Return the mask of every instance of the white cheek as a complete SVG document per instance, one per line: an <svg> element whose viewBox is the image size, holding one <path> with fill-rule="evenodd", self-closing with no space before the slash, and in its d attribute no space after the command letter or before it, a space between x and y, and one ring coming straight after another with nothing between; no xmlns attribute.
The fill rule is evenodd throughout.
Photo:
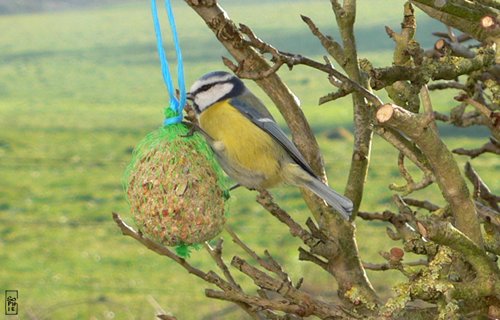
<svg viewBox="0 0 500 320"><path fill-rule="evenodd" d="M233 84L229 83L222 83L215 86L216 90L221 93L219 98L220 98L229 93L233 88Z"/></svg>
<svg viewBox="0 0 500 320"><path fill-rule="evenodd" d="M200 108L201 112L202 111L216 102L227 94L232 90L233 86L231 83L222 83L216 85L209 90L208 91L200 92L196 95L195 100L196 105Z"/></svg>
<svg viewBox="0 0 500 320"><path fill-rule="evenodd" d="M204 109L212 104L217 98L213 96L210 92L201 92L196 95L195 100L196 106L197 104L200 109L200 110L204 110Z"/></svg>

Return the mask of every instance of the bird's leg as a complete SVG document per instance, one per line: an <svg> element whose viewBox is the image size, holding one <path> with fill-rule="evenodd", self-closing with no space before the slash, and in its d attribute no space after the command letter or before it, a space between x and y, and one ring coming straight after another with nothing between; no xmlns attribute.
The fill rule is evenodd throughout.
<svg viewBox="0 0 500 320"><path fill-rule="evenodd" d="M227 200L230 198L230 192L241 186L240 184L236 184L232 186L228 189L224 190L223 195L224 199Z"/></svg>
<svg viewBox="0 0 500 320"><path fill-rule="evenodd" d="M234 185L229 188L229 191L232 191L236 189L241 186L241 185L237 183L237 184Z"/></svg>
<svg viewBox="0 0 500 320"><path fill-rule="evenodd" d="M183 124L190 129L189 130L187 134L183 135L180 136L183 137L190 137L194 135L194 134L197 130L202 131L202 129L196 124L192 122L186 121L182 121L182 125Z"/></svg>
<svg viewBox="0 0 500 320"><path fill-rule="evenodd" d="M184 135L181 135L181 137L189 137L193 136L195 132L198 132L204 136L205 138L209 143L210 145L214 140L197 124L192 122L186 121L182 121L182 125L183 124L190 128L189 129L188 133Z"/></svg>

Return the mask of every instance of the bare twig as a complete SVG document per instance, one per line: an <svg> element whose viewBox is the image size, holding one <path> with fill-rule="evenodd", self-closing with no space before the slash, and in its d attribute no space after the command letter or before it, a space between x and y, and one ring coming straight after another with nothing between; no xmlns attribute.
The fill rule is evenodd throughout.
<svg viewBox="0 0 500 320"><path fill-rule="evenodd" d="M425 201L409 198L403 198L404 202L409 205L412 206L422 208L432 212L437 210L441 208L427 200L423 200Z"/></svg>
<svg viewBox="0 0 500 320"><path fill-rule="evenodd" d="M463 101L477 109L480 112L488 118L490 118L492 113L492 111L484 105L473 99L469 97L466 96L462 98L454 98L459 101Z"/></svg>
<svg viewBox="0 0 500 320"><path fill-rule="evenodd" d="M345 54L344 50L341 45L330 37L324 35L310 18L301 14L301 19L305 22L311 31L311 33L319 39L322 45L331 56L343 67L345 67L347 62L347 58Z"/></svg>
<svg viewBox="0 0 500 320"><path fill-rule="evenodd" d="M274 64L271 68L263 72L255 72L243 70L241 65L239 66L234 65L229 59L223 57L223 62L240 77L257 80L267 77L272 73L276 72L280 67L286 64L290 69L297 65L305 65L326 73L330 76L330 82L341 89L338 93L330 95L332 98L324 98L320 99L320 104L331 101L335 96L339 97L340 95L344 96L355 91L363 95L376 106L381 105L382 101L378 97L358 83L352 80L348 77L334 68L328 57L324 56L325 63L321 63L304 56L300 55L283 52L264 42L260 39L245 25L241 25L242 31L249 36L249 44L257 48L262 53L268 53L272 55L272 60ZM302 19L309 19L306 16ZM313 21L307 20L310 24Z"/></svg>
<svg viewBox="0 0 500 320"><path fill-rule="evenodd" d="M222 271L227 281L231 284L237 289L241 290L241 289L240 285L236 282L229 269L223 259L222 256L223 239L219 239L217 242L215 247L213 248L210 244L206 243L204 245L206 249L212 257L221 271Z"/></svg>
<svg viewBox="0 0 500 320"><path fill-rule="evenodd" d="M174 316L169 315L165 314L157 314L156 317L161 320L176 320L178 319Z"/></svg>
<svg viewBox="0 0 500 320"><path fill-rule="evenodd" d="M475 0L479 3L485 6L487 6L495 9L500 10L500 3L498 1L492 0Z"/></svg>
<svg viewBox="0 0 500 320"><path fill-rule="evenodd" d="M365 268L374 271L383 271L393 269L397 269L398 271L398 267L394 266L393 264L387 263L380 263L382 264L364 262L363 264ZM406 262L402 265L411 267L416 266L425 266L429 263L425 260L421 259L421 260Z"/></svg>
<svg viewBox="0 0 500 320"><path fill-rule="evenodd" d="M428 87L429 90L437 90L454 89L465 90L466 88L466 86L456 81L449 81L447 82L440 82L429 84Z"/></svg>
<svg viewBox="0 0 500 320"><path fill-rule="evenodd" d="M428 126L437 133L438 129L434 118L434 112L430 95L429 91L426 84L424 84L420 89L420 95L422 103L424 114L428 121Z"/></svg>
<svg viewBox="0 0 500 320"><path fill-rule="evenodd" d="M413 7L410 2L405 2L403 10L403 19L400 32L396 32L386 26L386 31L393 40L395 44L393 55L393 66L411 66L420 65L422 60L419 56L421 55L418 43L414 40L414 36L416 29L416 20ZM414 112L418 112L420 104L418 93L420 83L411 83L407 81L397 81L385 88L391 99L397 104L405 108Z"/></svg>
<svg viewBox="0 0 500 320"><path fill-rule="evenodd" d="M401 248L397 247L393 247L389 252L382 251L378 253L388 262L383 264L364 263L365 268L372 270L379 271L389 270L391 269L400 271L404 275L409 278L413 277L415 273L406 269L409 267L427 265L427 260L422 260L405 263L403 263L404 256L404 252Z"/></svg>
<svg viewBox="0 0 500 320"><path fill-rule="evenodd" d="M471 181L474 187L474 193L473 191L474 198L482 199L488 203L490 207L500 213L500 208L497 203L500 202L500 197L495 195L491 192L489 188L479 175L474 169L470 163L471 162L467 162L465 166L465 174L467 178Z"/></svg>
<svg viewBox="0 0 500 320"><path fill-rule="evenodd" d="M304 261L308 261L313 263L319 266L323 269L328 272L328 262L323 260L312 253L302 248L299 248L299 260Z"/></svg>
<svg viewBox="0 0 500 320"><path fill-rule="evenodd" d="M276 303L281 303L284 305L279 305L279 308L275 307L271 309L280 310L302 316L316 315L321 318L328 317L337 317L344 318L345 316L344 312L336 306L320 301L309 294L297 289L288 282L283 282L275 279L247 263L245 260L235 256L230 264L251 278L256 285L264 289L270 290L278 293L290 301L277 300Z"/></svg>
<svg viewBox="0 0 500 320"><path fill-rule="evenodd" d="M199 269L194 267L190 264L184 259L178 256L168 248L161 245L145 237L140 233L136 231L125 223L117 213L113 213L113 219L118 226L121 230L124 235L131 237L139 242L149 249L160 255L165 256L171 259L176 262L190 273L202 279L207 280L207 274Z"/></svg>
<svg viewBox="0 0 500 320"><path fill-rule="evenodd" d="M225 229L231 236L233 240L233 242L237 244L263 267L267 270L272 272L279 276L282 281L286 281L291 282L289 276L284 272L282 267L274 260L267 250L265 253L268 259L268 260L263 259L245 244L229 226L226 226Z"/></svg>
<svg viewBox="0 0 500 320"><path fill-rule="evenodd" d="M242 300L246 303L250 305L255 305L259 306L264 309L268 309L282 311L288 313L296 314L301 315L305 314L304 307L291 303L285 300L273 300L267 299L260 297L243 294L238 296L228 293L224 291L220 291L212 289L206 289L205 293L207 297L227 301L238 302Z"/></svg>
<svg viewBox="0 0 500 320"><path fill-rule="evenodd" d="M450 121L450 117L449 116L436 111L434 111L434 117L436 121L448 122Z"/></svg>
<svg viewBox="0 0 500 320"><path fill-rule="evenodd" d="M236 303L255 319L261 319L259 312L269 310L275 310L302 316L315 315L322 318L329 317L337 317L343 320L346 316L345 311L334 305L325 303L304 292L292 285L291 281L277 280L247 263L246 261L235 256L230 264L251 278L259 288L273 291L281 295L285 298L277 300L254 296L244 293L234 280L233 276L228 276L232 281L228 282L224 280L215 273L211 271L206 273L193 266L184 259L179 257L167 248L145 237L123 222L118 214L113 213L113 219L121 230L123 234L131 237L138 241L149 249L161 255L166 256L176 262L183 267L190 273L218 287L223 290L221 291L210 289L205 290L207 297L231 301ZM221 245L217 245L215 249L207 247L210 253L218 263L226 275L228 273L218 251Z"/></svg>
<svg viewBox="0 0 500 320"><path fill-rule="evenodd" d="M456 36L456 42L462 43L472 39L473 38L469 35L464 33L458 36ZM446 38L450 40L451 40L449 33L450 32L432 32L432 35L442 38Z"/></svg>
<svg viewBox="0 0 500 320"><path fill-rule="evenodd" d="M481 155L484 153L492 153L498 155L500 155L500 147L496 144L491 141L489 141L479 148L473 149L469 149L459 148L452 150L452 152L460 155L464 155L468 156L472 159Z"/></svg>
<svg viewBox="0 0 500 320"><path fill-rule="evenodd" d="M344 89L346 91L355 91L364 97L368 100L375 106L379 106L383 103L381 99L370 91L357 82L351 79L347 76L340 72L335 69L329 60L328 57L324 56L325 64L327 68L329 76L335 78L330 80L330 83L335 84L341 84L340 89ZM338 79L340 81L334 81Z"/></svg>
<svg viewBox="0 0 500 320"><path fill-rule="evenodd" d="M389 189L400 192L405 196L415 191L420 190L428 186L433 183L434 179L433 175L429 174L424 176L424 177L420 182L416 183L413 179L411 175L406 168L404 164L404 154L400 151L398 158L398 166L400 173L406 181L406 185L400 186L394 183L389 185Z"/></svg>
<svg viewBox="0 0 500 320"><path fill-rule="evenodd" d="M283 65L284 61L279 61L269 68L263 71L252 71L246 70L240 65L235 65L232 61L225 57L222 57L223 64L226 66L241 78L256 80L261 80L268 77L274 73L279 70L279 68Z"/></svg>
<svg viewBox="0 0 500 320"><path fill-rule="evenodd" d="M485 205L478 201L475 202L479 216L485 221L492 224L496 227L496 231L500 237L500 211L494 209Z"/></svg>
<svg viewBox="0 0 500 320"><path fill-rule="evenodd" d="M359 91L352 94L353 107L354 137L353 151L345 193L354 203L354 216L356 215L362 200L369 165L373 135L371 127L371 112L366 99L373 103L367 96ZM359 66L354 29L354 25L356 14L356 1L350 0L344 0L341 5L338 1L330 0L331 6L336 18L343 50L342 56L331 55L340 65L353 82L360 84L362 88L369 88L367 79L363 77ZM358 257L344 255L345 263L339 261L332 265L336 277L339 281L339 290L341 294L350 291L353 286L360 290L363 298L371 304L379 304L379 299L365 275L361 262ZM339 233L339 239L354 239L354 228L342 228ZM356 241L350 241L349 247L357 251ZM356 281L350 283L349 274L354 271ZM358 301L354 299L347 297L352 301ZM337 75L332 75L339 79Z"/></svg>
<svg viewBox="0 0 500 320"><path fill-rule="evenodd" d="M382 213L376 212L372 213L361 211L359 213L359 217L365 220L370 221L376 220L385 221L391 221L396 215L396 214L388 210L387 210Z"/></svg>
<svg viewBox="0 0 500 320"><path fill-rule="evenodd" d="M325 234L317 229L312 229L313 232L309 232L303 228L291 218L289 214L280 208L273 200L269 192L261 190L257 198L257 202L261 205L281 222L287 225L292 236L298 237L309 247L310 247L314 254L317 254L326 258L332 258L336 257L339 250L338 244L335 239L326 237Z"/></svg>
<svg viewBox="0 0 500 320"><path fill-rule="evenodd" d="M424 174L426 176L432 176L433 174L432 170L427 160L418 147L406 137L397 131L393 129L379 126L374 126L374 131L397 149L407 158L411 160Z"/></svg>
<svg viewBox="0 0 500 320"><path fill-rule="evenodd" d="M492 110L482 103L471 98L466 95L468 94L463 94L455 97L456 100L461 101L468 104L472 106L481 114L487 119L486 124L490 129L494 138L500 141L500 113L492 111Z"/></svg>
<svg viewBox="0 0 500 320"><path fill-rule="evenodd" d="M382 213L376 213L360 212L359 216L366 220L377 220L389 222L396 228L397 232L390 228L386 229L388 236L395 241L404 240L405 250L413 252L417 254L432 254L435 250L435 245L426 242L422 239L421 235L417 233L415 229L408 224L415 219L412 212L406 212L405 204L401 203L398 207L402 207L400 214L397 214L387 210Z"/></svg>

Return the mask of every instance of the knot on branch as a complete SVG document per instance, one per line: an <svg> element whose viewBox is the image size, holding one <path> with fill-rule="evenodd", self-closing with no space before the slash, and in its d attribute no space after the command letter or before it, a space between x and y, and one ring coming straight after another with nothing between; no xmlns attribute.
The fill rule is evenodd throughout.
<svg viewBox="0 0 500 320"><path fill-rule="evenodd" d="M231 42L235 48L242 48L244 45L244 40L241 35L238 29L232 20L231 20L226 16L225 12L220 12L218 15L214 16L211 20L207 22L208 26L215 32L217 38L222 42Z"/></svg>

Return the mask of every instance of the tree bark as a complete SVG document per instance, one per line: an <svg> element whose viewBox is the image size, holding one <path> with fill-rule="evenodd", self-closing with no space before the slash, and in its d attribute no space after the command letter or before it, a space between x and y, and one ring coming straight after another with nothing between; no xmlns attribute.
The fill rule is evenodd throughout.
<svg viewBox="0 0 500 320"><path fill-rule="evenodd" d="M470 238L477 246L482 247L483 243L478 219L473 201L453 155L439 137L438 132L431 127L430 123L434 121L430 114L414 114L398 106L391 104L386 104L377 109L376 118L379 123L385 126L391 127L400 131L412 139L427 158L434 172L438 184L443 196L450 205L457 228Z"/></svg>

